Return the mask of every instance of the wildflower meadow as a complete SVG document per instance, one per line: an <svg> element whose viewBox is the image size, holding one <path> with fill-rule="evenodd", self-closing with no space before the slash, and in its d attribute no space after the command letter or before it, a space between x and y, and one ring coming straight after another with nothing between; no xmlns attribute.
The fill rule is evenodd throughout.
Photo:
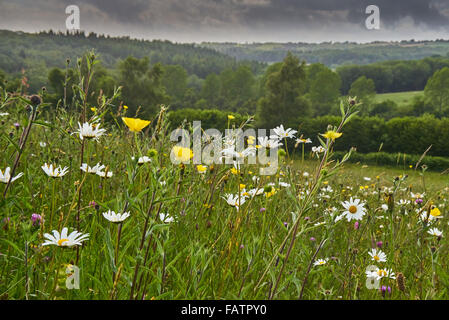
<svg viewBox="0 0 449 320"><path fill-rule="evenodd" d="M118 100L122 87L116 87L109 97L102 91L90 91L98 60L94 53L79 59L79 77L73 86L72 109L65 108L66 101L56 104L46 102L41 93L33 95L3 90L0 95L0 193L0 299L37 299L60 300L82 299L145 300L180 299L309 299L349 300L372 299L449 299L449 287L446 207L449 194L447 183L439 173L430 172L422 162L426 155L402 168L391 169L348 162L354 150L350 149L336 157L333 149L345 135L345 128L365 106L356 97L342 98L338 105L340 116L338 125L325 126L313 136L304 136L300 128L289 128L282 123L267 129L265 136L256 135L238 136L236 132L254 128L251 115L241 121L230 113L223 125L230 134L212 137L205 126L200 129L200 140L181 144L173 140L169 117L170 107L163 105L148 118L129 110L125 101ZM193 123L185 121L176 129L184 135L195 136ZM204 161L205 150L213 155L214 161ZM212 147L212 140L219 141L218 147Z"/></svg>

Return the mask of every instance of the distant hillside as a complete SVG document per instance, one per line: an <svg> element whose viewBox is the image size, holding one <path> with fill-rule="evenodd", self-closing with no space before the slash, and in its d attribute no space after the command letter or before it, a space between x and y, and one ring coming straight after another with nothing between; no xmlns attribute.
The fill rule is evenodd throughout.
<svg viewBox="0 0 449 320"><path fill-rule="evenodd" d="M204 79L209 73L219 73L227 67L234 67L241 63L234 58L210 49L193 44L179 44L168 41L154 40L155 41L134 40L127 37L114 38L107 36L92 34L87 35L82 32L76 35L71 35L49 32L33 34L0 30L0 68L9 73L18 73L23 69L34 75L41 73L52 67L64 68L67 57L73 61L87 51L93 49L100 54L103 65L108 68L114 68L119 59L124 59L131 55L140 58L148 55L151 63L178 64L184 67L189 74L193 74ZM255 73L260 71L265 67L260 63L248 61ZM46 77L46 71L43 76Z"/></svg>
<svg viewBox="0 0 449 320"><path fill-rule="evenodd" d="M441 40L431 41L375 42L366 44L348 43L323 43L319 44L297 43L260 43L248 44L226 43L202 43L201 46L212 49L231 56L239 60L254 60L267 63L270 63L282 61L288 51L290 51L308 63L314 63L319 62L333 68L341 65L350 64L364 65L381 61L392 60L414 60L436 55L448 56L449 52L449 41Z"/></svg>

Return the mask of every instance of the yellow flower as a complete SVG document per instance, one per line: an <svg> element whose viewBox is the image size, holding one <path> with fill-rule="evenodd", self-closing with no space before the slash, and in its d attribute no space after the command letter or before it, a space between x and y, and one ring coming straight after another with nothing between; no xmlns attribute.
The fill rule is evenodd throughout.
<svg viewBox="0 0 449 320"><path fill-rule="evenodd" d="M228 120L232 120L235 119L235 116L231 115L228 115Z"/></svg>
<svg viewBox="0 0 449 320"><path fill-rule="evenodd" d="M175 146L174 148L173 146L172 152L177 160L180 162L186 162L193 158L193 151L189 148L185 148L177 146Z"/></svg>
<svg viewBox="0 0 449 320"><path fill-rule="evenodd" d="M199 173L203 173L206 172L207 168L206 166L201 165L197 165L197 170Z"/></svg>
<svg viewBox="0 0 449 320"><path fill-rule="evenodd" d="M126 105L125 104L123 108L126 110L128 109L128 106Z"/></svg>
<svg viewBox="0 0 449 320"><path fill-rule="evenodd" d="M239 187L240 190L245 189L246 185L244 184L240 184Z"/></svg>
<svg viewBox="0 0 449 320"><path fill-rule="evenodd" d="M132 118L122 117L123 122L127 125L130 130L131 131L135 132L139 132L151 123L151 121L144 120L137 118Z"/></svg>
<svg viewBox="0 0 449 320"><path fill-rule="evenodd" d="M324 137L333 141L338 138L341 137L342 133L339 133L335 131L329 130L331 131L328 131L324 134L320 134Z"/></svg>
<svg viewBox="0 0 449 320"><path fill-rule="evenodd" d="M268 198L272 196L276 193L276 191L274 187L273 186L270 192L265 192L266 199L267 198Z"/></svg>
<svg viewBox="0 0 449 320"><path fill-rule="evenodd" d="M430 212L430 216L431 215L435 217L437 217L441 215L441 214L440 210L436 207L433 207Z"/></svg>
<svg viewBox="0 0 449 320"><path fill-rule="evenodd" d="M95 113L97 110L95 107L92 107L90 110Z"/></svg>
<svg viewBox="0 0 449 320"><path fill-rule="evenodd" d="M255 141L255 137L253 136L249 136L247 140L247 141L249 145L253 145Z"/></svg>

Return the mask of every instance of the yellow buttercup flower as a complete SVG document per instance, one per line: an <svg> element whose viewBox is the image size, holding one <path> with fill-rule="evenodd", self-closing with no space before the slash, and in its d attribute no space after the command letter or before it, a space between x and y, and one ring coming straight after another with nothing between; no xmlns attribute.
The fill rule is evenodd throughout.
<svg viewBox="0 0 449 320"><path fill-rule="evenodd" d="M128 106L126 105L125 104L123 108L126 110L128 109Z"/></svg>
<svg viewBox="0 0 449 320"><path fill-rule="evenodd" d="M173 147L172 152L177 160L180 162L186 162L193 158L193 152L190 148L186 148L178 146L174 146L176 147Z"/></svg>
<svg viewBox="0 0 449 320"><path fill-rule="evenodd" d="M341 137L342 133L339 133L335 131L329 130L331 131L328 131L324 134L320 134L324 137L333 141L338 138Z"/></svg>
<svg viewBox="0 0 449 320"><path fill-rule="evenodd" d="M197 171L200 173L205 173L207 169L207 167L202 165L197 165Z"/></svg>
<svg viewBox="0 0 449 320"><path fill-rule="evenodd" d="M139 132L146 127L152 122L150 121L144 120L137 118L132 118L122 117L123 122L127 125L130 130L131 131L135 132Z"/></svg>
<svg viewBox="0 0 449 320"><path fill-rule="evenodd" d="M235 116L231 115L228 115L228 119L231 120L235 119Z"/></svg>
<svg viewBox="0 0 449 320"><path fill-rule="evenodd" d="M430 212L430 216L431 215L435 217L437 217L441 215L441 211L436 207L433 207Z"/></svg>

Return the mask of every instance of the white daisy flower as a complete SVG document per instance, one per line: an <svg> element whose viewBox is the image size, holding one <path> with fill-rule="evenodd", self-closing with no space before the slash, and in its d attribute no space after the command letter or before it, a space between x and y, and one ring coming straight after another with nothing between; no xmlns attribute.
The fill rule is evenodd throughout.
<svg viewBox="0 0 449 320"><path fill-rule="evenodd" d="M45 232L44 237L48 240L42 244L43 246L50 245L55 245L61 247L71 247L77 245L81 245L83 241L88 240L89 234L83 234L77 231L74 231L68 235L68 228L63 228L61 234L57 230L53 230L53 235L46 233Z"/></svg>
<svg viewBox="0 0 449 320"><path fill-rule="evenodd" d="M443 234L444 233L436 228L431 228L431 229L426 232L429 233L429 234L437 237L441 237Z"/></svg>
<svg viewBox="0 0 449 320"><path fill-rule="evenodd" d="M279 186L282 187L286 187L284 188L289 187L291 186L289 183L283 182L280 180L279 181Z"/></svg>
<svg viewBox="0 0 449 320"><path fill-rule="evenodd" d="M165 223L170 223L174 221L174 218L169 215L170 214L160 213L159 216L160 220Z"/></svg>
<svg viewBox="0 0 449 320"><path fill-rule="evenodd" d="M313 146L315 147L312 147L312 152L317 154L319 153L323 153L325 150L325 148L321 146L316 146L318 147Z"/></svg>
<svg viewBox="0 0 449 320"><path fill-rule="evenodd" d="M401 199L396 203L400 206L405 206L409 204L410 204L410 200Z"/></svg>
<svg viewBox="0 0 449 320"><path fill-rule="evenodd" d="M119 213L115 213L114 211L108 210L109 211L105 212L102 213L104 217L105 218L109 221L114 223L118 223L122 222L130 216L130 214L129 212L125 212L121 214Z"/></svg>
<svg viewBox="0 0 449 320"><path fill-rule="evenodd" d="M79 127L79 131L74 132L79 134L81 140L86 139L93 139L97 141L99 137L103 135L106 131L105 129L100 129L100 125L93 124L86 122L82 125L78 122Z"/></svg>
<svg viewBox="0 0 449 320"><path fill-rule="evenodd" d="M9 181L11 177L10 171L11 171L10 167L7 167L3 173L1 169L0 172L0 182L7 184ZM11 179L11 182L13 182L19 178L24 174L22 173L20 173Z"/></svg>
<svg viewBox="0 0 449 320"><path fill-rule="evenodd" d="M372 257L372 260L379 262L386 262L387 260L386 254L380 250L379 250L375 248L373 250L372 248L370 252L367 253Z"/></svg>
<svg viewBox="0 0 449 320"><path fill-rule="evenodd" d="M256 189L258 188L254 188L249 190L248 189L247 193L251 198L258 195L262 195L264 193L264 189L262 188Z"/></svg>
<svg viewBox="0 0 449 320"><path fill-rule="evenodd" d="M366 274L368 278L374 278L378 280L385 278L395 279L395 273L390 269L381 269L377 267L376 268L376 269L372 271L366 271Z"/></svg>
<svg viewBox="0 0 449 320"><path fill-rule="evenodd" d="M142 156L144 157L139 157L138 161L138 165L142 165L144 164L152 161L150 157L146 156ZM133 162L135 159L135 157L132 157Z"/></svg>
<svg viewBox="0 0 449 320"><path fill-rule="evenodd" d="M295 138L295 133L296 135L297 131L290 128L289 128L285 130L283 126L284 125L281 125L277 127L273 129L273 130L278 138L281 140L285 138Z"/></svg>
<svg viewBox="0 0 449 320"><path fill-rule="evenodd" d="M302 143L307 144L312 143L311 139L309 138L305 139L296 139L296 143L300 144Z"/></svg>
<svg viewBox="0 0 449 320"><path fill-rule="evenodd" d="M366 181L371 181L371 178L367 177L362 178Z"/></svg>
<svg viewBox="0 0 449 320"><path fill-rule="evenodd" d="M46 174L50 177L56 178L58 177L62 177L68 173L68 167L64 167L62 170L61 166L57 167L53 167L53 164L48 165L46 162L42 167L41 167Z"/></svg>
<svg viewBox="0 0 449 320"><path fill-rule="evenodd" d="M364 207L365 203L360 202L360 199L357 199L353 200L351 196L350 201L346 201L342 202L343 207L347 210L342 213L346 216L346 217L348 221L355 220L361 220L364 215L366 214L366 210Z"/></svg>
<svg viewBox="0 0 449 320"><path fill-rule="evenodd" d="M0 116L7 116L10 114L6 112L4 113L0 113Z"/></svg>
<svg viewBox="0 0 449 320"><path fill-rule="evenodd" d="M234 207L238 210L241 205L245 203L246 199L245 197L240 197L240 200L238 195L227 194L226 193L224 197L222 197L229 205Z"/></svg>
<svg viewBox="0 0 449 320"><path fill-rule="evenodd" d="M326 258L324 259L319 259L314 262L314 266L318 266L325 265L328 261L330 259Z"/></svg>
<svg viewBox="0 0 449 320"><path fill-rule="evenodd" d="M96 172L97 175L103 178L111 178L113 176L113 172L109 171L100 171Z"/></svg>
<svg viewBox="0 0 449 320"><path fill-rule="evenodd" d="M282 143L278 141L277 136L276 137L275 135L276 139L273 139L272 137L262 136L263 137L258 137L259 146L269 149L274 149L279 147L283 145Z"/></svg>
<svg viewBox="0 0 449 320"><path fill-rule="evenodd" d="M42 142L39 142L40 147L45 148L47 144L46 143L41 141Z"/></svg>
<svg viewBox="0 0 449 320"><path fill-rule="evenodd" d="M99 163L98 163L93 167L88 166L86 163L83 163L81 167L80 168L82 171L93 174L97 174L97 173L102 171L106 166Z"/></svg>

